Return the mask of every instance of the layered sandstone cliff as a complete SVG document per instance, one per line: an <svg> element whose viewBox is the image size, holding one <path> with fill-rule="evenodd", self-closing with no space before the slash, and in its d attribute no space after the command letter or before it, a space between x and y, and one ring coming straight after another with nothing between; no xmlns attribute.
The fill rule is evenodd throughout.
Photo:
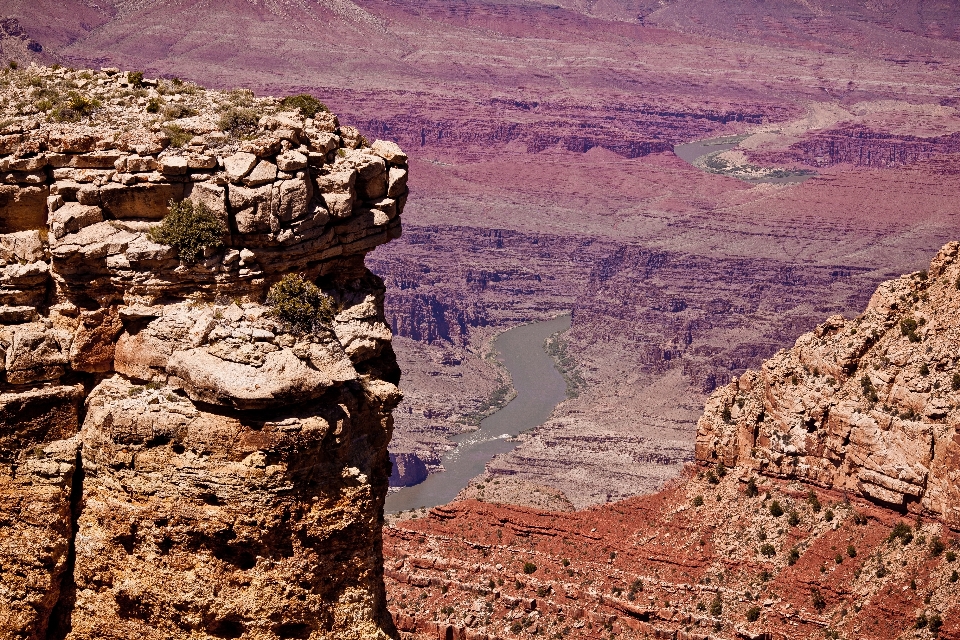
<svg viewBox="0 0 960 640"><path fill-rule="evenodd" d="M406 189L406 157L392 142L370 145L323 108L311 113L243 92L210 92L178 82L149 82L115 72L78 72L34 67L4 74L4 108L34 115L8 118L0 125L0 484L0 638L369 638L395 635L384 601L381 552L382 505L391 468L387 452L400 379L383 310L384 284L363 265L366 253L398 236ZM167 213L169 201L202 202L225 226L221 248L208 248L192 263L148 234ZM333 298L336 314L332 322L304 333L279 320L266 302L267 291L286 274L299 274ZM67 91L83 98L56 103Z"/></svg>
<svg viewBox="0 0 960 640"><path fill-rule="evenodd" d="M927 270L886 282L877 289L864 314L851 320L836 315L766 362L759 371L752 370L713 394L698 425L696 459L754 469L766 475L793 479L866 497L897 509L934 514L955 529L960 527L960 378L957 367L960 342L960 278L959 243L953 242L942 248Z"/></svg>

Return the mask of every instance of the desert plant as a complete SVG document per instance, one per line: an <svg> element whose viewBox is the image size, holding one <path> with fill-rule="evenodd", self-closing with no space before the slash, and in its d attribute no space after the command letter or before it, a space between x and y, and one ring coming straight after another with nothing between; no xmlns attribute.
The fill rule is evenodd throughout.
<svg viewBox="0 0 960 640"><path fill-rule="evenodd" d="M235 135L243 135L250 134L256 131L259 121L259 116L257 112L252 109L238 106L230 106L223 110L219 119L218 125L221 130Z"/></svg>
<svg viewBox="0 0 960 640"><path fill-rule="evenodd" d="M299 94L301 95L291 96L282 99L280 104L285 108L296 109L305 117L312 118L319 112L329 113L329 109L315 97L308 94Z"/></svg>
<svg viewBox="0 0 960 640"><path fill-rule="evenodd" d="M775 500L770 503L769 510L770 514L775 517L779 517L783 515L784 511L778 500Z"/></svg>
<svg viewBox="0 0 960 640"><path fill-rule="evenodd" d="M774 546L771 544L767 543L762 545L761 545L759 550L761 554L767 557L773 557L776 553Z"/></svg>
<svg viewBox="0 0 960 640"><path fill-rule="evenodd" d="M788 524L792 526L796 526L800 524L801 520L799 514L796 509L792 509L789 513L788 520Z"/></svg>
<svg viewBox="0 0 960 640"><path fill-rule="evenodd" d="M872 381L868 375L863 375L860 381L863 394L865 398L871 402L878 402L879 399Z"/></svg>
<svg viewBox="0 0 960 640"><path fill-rule="evenodd" d="M800 557L800 553L798 547L792 547L788 554L788 565L792 566L792 565L796 564Z"/></svg>
<svg viewBox="0 0 960 640"><path fill-rule="evenodd" d="M149 100L146 106L146 111L149 113L159 113L162 107L163 103L160 98L154 97Z"/></svg>
<svg viewBox="0 0 960 640"><path fill-rule="evenodd" d="M941 555L946 550L946 546L942 540L939 536L933 536L929 546L929 550L931 557L937 557Z"/></svg>
<svg viewBox="0 0 960 640"><path fill-rule="evenodd" d="M188 199L181 202L170 201L169 211L160 224L152 229L149 234L151 239L155 242L176 248L180 259L185 262L195 262L205 248L219 248L222 244L222 235L226 232L223 223L201 203L195 203Z"/></svg>
<svg viewBox="0 0 960 640"><path fill-rule="evenodd" d="M902 541L904 545L909 544L913 538L913 534L909 525L902 521L899 521L893 528L888 537L888 542L893 542L898 539Z"/></svg>
<svg viewBox="0 0 960 640"><path fill-rule="evenodd" d="M537 566L533 563L528 561L523 563L523 570L524 574L530 575L537 571Z"/></svg>
<svg viewBox="0 0 960 640"><path fill-rule="evenodd" d="M857 552L855 546L851 544L849 544L847 550L847 555L852 558L854 558L857 556Z"/></svg>
<svg viewBox="0 0 960 640"><path fill-rule="evenodd" d="M747 610L746 615L746 620L749 622L754 622L758 620L760 616L761 610L759 606L753 606Z"/></svg>
<svg viewBox="0 0 960 640"><path fill-rule="evenodd" d="M335 314L335 306L332 298L321 291L316 285L297 274L288 274L271 288L267 297L267 304L272 307L273 315L285 323L295 331L308 333L316 331L320 327L331 323Z"/></svg>
<svg viewBox="0 0 960 640"><path fill-rule="evenodd" d="M826 607L826 602L821 592L816 586L811 589L811 597L812 603L814 607L818 612L823 611Z"/></svg>
<svg viewBox="0 0 960 640"><path fill-rule="evenodd" d="M723 608L723 604L719 594L717 594L713 600L710 605L709 610L710 615L716 618L722 615Z"/></svg>
<svg viewBox="0 0 960 640"><path fill-rule="evenodd" d="M170 104L163 108L163 117L168 120L172 120L191 117L198 114L196 110L185 105L179 104Z"/></svg>
<svg viewBox="0 0 960 640"><path fill-rule="evenodd" d="M747 482L745 492L748 497L752 498L758 496L758 490L755 478L751 477Z"/></svg>
<svg viewBox="0 0 960 640"><path fill-rule="evenodd" d="M167 135L170 140L170 146L176 148L180 148L186 145L193 138L193 134L179 126L171 124L163 127L163 132Z"/></svg>
<svg viewBox="0 0 960 640"><path fill-rule="evenodd" d="M127 73L127 82L133 87L142 87L143 83L144 75L142 71L133 71Z"/></svg>

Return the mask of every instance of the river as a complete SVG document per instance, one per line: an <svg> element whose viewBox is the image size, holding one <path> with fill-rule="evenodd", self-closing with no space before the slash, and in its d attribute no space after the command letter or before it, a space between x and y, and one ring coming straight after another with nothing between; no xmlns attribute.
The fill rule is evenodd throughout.
<svg viewBox="0 0 960 640"><path fill-rule="evenodd" d="M570 329L572 317L565 315L546 321L537 322L506 330L495 339L494 347L510 374L517 394L505 407L485 418L476 431L452 437L457 446L446 453L441 460L445 471L432 473L423 483L388 494L385 506L385 513L393 513L414 508L431 507L448 503L475 477L483 472L487 463L496 455L506 453L514 449L518 443L511 438L545 422L558 404L566 398L566 382L557 370L554 361L544 350L544 341L553 334Z"/></svg>
<svg viewBox="0 0 960 640"><path fill-rule="evenodd" d="M748 136L732 136L696 141L691 143L675 145L674 150L675 155L686 162L695 166L696 161L704 156L734 149ZM779 177L770 176L762 178L738 178L748 183L757 184L765 183L774 184L785 184L802 183L813 177L814 173L795 174Z"/></svg>

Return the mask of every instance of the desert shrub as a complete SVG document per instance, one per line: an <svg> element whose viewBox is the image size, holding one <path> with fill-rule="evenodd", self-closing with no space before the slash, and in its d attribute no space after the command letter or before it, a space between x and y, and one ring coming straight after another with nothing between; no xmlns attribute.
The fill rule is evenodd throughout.
<svg viewBox="0 0 960 640"><path fill-rule="evenodd" d="M762 545L761 545L759 550L761 554L767 557L771 557L776 554L776 550L772 544L767 543Z"/></svg>
<svg viewBox="0 0 960 640"><path fill-rule="evenodd" d="M788 520L788 524L791 526L795 526L799 525L801 521L799 513L795 509L791 509L789 513Z"/></svg>
<svg viewBox="0 0 960 640"><path fill-rule="evenodd" d="M524 574L530 575L537 571L537 566L533 563L528 561L523 563L523 570Z"/></svg>
<svg viewBox="0 0 960 640"><path fill-rule="evenodd" d="M171 200L169 212L158 226L150 230L150 238L155 242L176 248L180 259L185 262L195 262L205 248L219 248L222 244L222 236L225 231L223 223L201 203L194 204L190 199L178 203Z"/></svg>
<svg viewBox="0 0 960 640"><path fill-rule="evenodd" d="M821 510L822 506L816 493L812 490L808 492L807 501L810 505L815 514Z"/></svg>
<svg viewBox="0 0 960 640"><path fill-rule="evenodd" d="M930 372L930 370L928 364L924 362L925 363L922 363L919 369L919 374L922 376L928 376Z"/></svg>
<svg viewBox="0 0 960 640"><path fill-rule="evenodd" d="M321 291L316 285L297 274L288 274L270 289L267 299L267 304L272 307L273 315L298 332L314 332L321 326L330 324L335 314L335 306L332 298Z"/></svg>
<svg viewBox="0 0 960 640"><path fill-rule="evenodd" d="M885 566L881 565L882 566L879 566L876 572L876 577L879 578L884 578L887 574L888 572Z"/></svg>
<svg viewBox="0 0 960 640"><path fill-rule="evenodd" d="M917 320L910 318L906 318L900 322L901 334L907 337L910 342L920 342L921 340L920 336L915 332L919 326Z"/></svg>
<svg viewBox="0 0 960 640"><path fill-rule="evenodd" d="M879 399L871 379L867 375L863 375L860 381L863 394L865 398L871 402L877 402Z"/></svg>
<svg viewBox="0 0 960 640"><path fill-rule="evenodd" d="M951 563L955 561L956 559L956 554L954 551L950 550L946 552L945 557L946 561Z"/></svg>
<svg viewBox="0 0 960 640"><path fill-rule="evenodd" d="M758 490L755 478L751 477L747 482L745 492L747 496L752 498L758 496Z"/></svg>
<svg viewBox="0 0 960 640"><path fill-rule="evenodd" d="M567 567L571 564L569 559L565 558L561 560L561 563L563 567Z"/></svg>
<svg viewBox="0 0 960 640"><path fill-rule="evenodd" d="M230 106L223 110L219 119L218 125L221 130L235 135L244 135L253 133L257 130L259 121L259 115L254 109L238 106Z"/></svg>
<svg viewBox="0 0 960 640"><path fill-rule="evenodd" d="M724 407L721 413L722 418L725 423L730 423L732 419L732 415L731 410L729 406L724 406Z"/></svg>
<svg viewBox="0 0 960 640"><path fill-rule="evenodd" d="M943 622L939 614L933 614L929 617L927 626L932 635L937 636L943 624Z"/></svg>
<svg viewBox="0 0 960 640"><path fill-rule="evenodd" d="M163 108L163 117L168 120L172 120L191 117L197 115L197 111L185 105L177 104L170 104Z"/></svg>
<svg viewBox="0 0 960 640"><path fill-rule="evenodd" d="M769 510L770 514L775 517L779 517L783 515L784 511L778 500L775 500L770 503Z"/></svg>
<svg viewBox="0 0 960 640"><path fill-rule="evenodd" d="M888 538L888 542L893 542L899 539L906 545L913 540L913 534L909 525L902 521L899 521L893 528Z"/></svg>
<svg viewBox="0 0 960 640"><path fill-rule="evenodd" d="M941 555L945 551L946 547L942 539L938 536L933 536L929 546L929 550L931 557L937 557Z"/></svg>
<svg viewBox="0 0 960 640"><path fill-rule="evenodd" d="M712 470L707 472L706 477L708 483L716 485L720 481Z"/></svg>
<svg viewBox="0 0 960 640"><path fill-rule="evenodd" d="M159 113L162 107L163 103L159 98L155 97L149 100L146 106L146 111L149 113Z"/></svg>
<svg viewBox="0 0 960 640"><path fill-rule="evenodd" d="M746 615L746 620L749 622L754 622L759 619L761 610L759 606L753 606L747 610Z"/></svg>
<svg viewBox="0 0 960 640"><path fill-rule="evenodd" d="M9 60L8 65L8 66L11 70L15 70L19 68L19 63L15 60ZM960 288L960 286L957 287Z"/></svg>
<svg viewBox="0 0 960 640"><path fill-rule="evenodd" d="M952 377L951 386L952 390L956 391L960 389L960 373L954 373Z"/></svg>
<svg viewBox="0 0 960 640"><path fill-rule="evenodd" d="M281 100L281 105L286 108L298 110L305 118L312 118L319 112L329 113L329 109L315 97L308 94L301 94L294 96L290 96Z"/></svg>
<svg viewBox="0 0 960 640"><path fill-rule="evenodd" d="M792 565L796 564L800 557L800 553L798 547L792 547L788 554L788 565Z"/></svg>
<svg viewBox="0 0 960 640"><path fill-rule="evenodd" d="M722 615L723 607L722 601L719 594L717 594L711 603L709 608L709 612L712 617L719 617Z"/></svg>
<svg viewBox="0 0 960 640"><path fill-rule="evenodd" d="M715 468L715 472L718 478L722 478L726 476L727 472L726 468L722 461L718 463Z"/></svg>
<svg viewBox="0 0 960 640"><path fill-rule="evenodd" d="M812 603L814 607L817 611L823 611L826 606L826 602L821 592L816 586L811 589L811 597Z"/></svg>
<svg viewBox="0 0 960 640"><path fill-rule="evenodd" d="M957 570L953 570L948 580L952 583L957 583L959 578L960 580L960 575Z"/></svg>
<svg viewBox="0 0 960 640"><path fill-rule="evenodd" d="M188 144L193 137L193 134L177 125L168 125L163 128L163 132L170 138L170 147L180 148Z"/></svg>
<svg viewBox="0 0 960 640"><path fill-rule="evenodd" d="M127 73L127 81L131 86L135 87L139 87L143 86L144 75L142 71L133 71Z"/></svg>
<svg viewBox="0 0 960 640"><path fill-rule="evenodd" d="M857 552L855 546L851 544L849 544L847 550L847 555L852 558L854 558L857 556Z"/></svg>
<svg viewBox="0 0 960 640"><path fill-rule="evenodd" d="M54 110L53 119L62 122L74 122L91 115L101 104L99 100L79 93L75 91L69 93L65 103Z"/></svg>
<svg viewBox="0 0 960 640"><path fill-rule="evenodd" d="M834 518L834 513L831 509L827 509L824 515L824 517L827 522L831 522Z"/></svg>
<svg viewBox="0 0 960 640"><path fill-rule="evenodd" d="M860 526L866 525L868 521L867 517L861 513L855 512L853 517L854 523Z"/></svg>

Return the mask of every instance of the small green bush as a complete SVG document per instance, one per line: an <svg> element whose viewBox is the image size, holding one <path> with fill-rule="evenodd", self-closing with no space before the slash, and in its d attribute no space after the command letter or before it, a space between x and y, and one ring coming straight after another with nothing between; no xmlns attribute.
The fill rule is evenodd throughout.
<svg viewBox="0 0 960 640"><path fill-rule="evenodd" d="M719 617L722 615L723 607L722 601L719 594L717 594L711 603L709 608L709 612L712 617Z"/></svg>
<svg viewBox="0 0 960 640"><path fill-rule="evenodd" d="M127 81L131 86L136 87L142 87L143 85L144 74L140 71L127 72Z"/></svg>
<svg viewBox="0 0 960 640"><path fill-rule="evenodd" d="M800 557L800 553L798 547L792 547L788 554L788 565L792 566L797 563Z"/></svg>
<svg viewBox="0 0 960 640"><path fill-rule="evenodd" d="M537 571L537 566L533 563L528 561L523 564L523 570L524 574L530 575Z"/></svg>
<svg viewBox="0 0 960 640"><path fill-rule="evenodd" d="M281 100L281 105L286 108L291 109L297 109L306 118L312 118L319 112L329 113L329 109L315 97L308 94L302 94L294 96L290 96Z"/></svg>
<svg viewBox="0 0 960 640"><path fill-rule="evenodd" d="M771 544L767 543L762 545L761 545L759 550L761 554L767 557L773 557L776 553L775 547Z"/></svg>
<svg viewBox="0 0 960 640"><path fill-rule="evenodd" d="M234 135L246 135L251 134L257 130L259 121L259 114L254 110L249 108L234 106L230 106L222 112L218 122L218 126L222 131L230 133Z"/></svg>
<svg viewBox="0 0 960 640"><path fill-rule="evenodd" d="M724 407L721 413L721 416L724 422L729 424L732 419L732 415L731 410L729 406L724 406Z"/></svg>
<svg viewBox="0 0 960 640"><path fill-rule="evenodd" d="M946 550L946 546L942 540L939 536L934 536L931 540L929 547L929 550L931 557L937 557L941 555Z"/></svg>
<svg viewBox="0 0 960 640"><path fill-rule="evenodd" d="M847 555L852 558L854 558L857 556L857 552L855 546L851 544L849 544L847 550Z"/></svg>
<svg viewBox="0 0 960 640"><path fill-rule="evenodd" d="M755 478L751 477L747 482L745 492L748 497L752 498L758 496L758 490Z"/></svg>
<svg viewBox="0 0 960 640"><path fill-rule="evenodd" d="M191 117L197 115L197 111L194 109L182 104L170 104L163 108L163 117L168 120L172 120Z"/></svg>
<svg viewBox="0 0 960 640"><path fill-rule="evenodd" d="M706 477L708 483L716 485L719 484L719 480L712 470L707 472Z"/></svg>
<svg viewBox="0 0 960 640"><path fill-rule="evenodd" d="M863 394L865 398L871 402L878 402L879 399L871 379L866 374L860 379Z"/></svg>
<svg viewBox="0 0 960 640"><path fill-rule="evenodd" d="M150 238L155 242L176 248L180 259L185 262L195 262L205 248L218 248L222 246L222 235L226 232L223 223L201 203L194 204L190 199L178 203L170 201L170 210L161 223L149 231Z"/></svg>
<svg viewBox="0 0 960 640"><path fill-rule="evenodd" d="M162 107L163 103L160 98L154 97L149 100L146 106L146 111L149 113L159 113Z"/></svg>
<svg viewBox="0 0 960 640"><path fill-rule="evenodd" d="M84 117L90 116L101 104L99 100L79 93L75 91L68 94L66 104L55 111L53 115L53 119L63 122L75 122Z"/></svg>
<svg viewBox="0 0 960 640"><path fill-rule="evenodd" d="M827 522L831 522L834 518L834 513L831 509L827 509L824 515L824 517Z"/></svg>
<svg viewBox="0 0 960 640"><path fill-rule="evenodd" d="M799 525L801 521L799 513L795 509L791 509L789 513L788 520L788 524L791 526L795 526Z"/></svg>
<svg viewBox="0 0 960 640"><path fill-rule="evenodd" d="M316 285L297 274L288 274L270 289L267 299L267 304L272 307L274 316L287 324L296 331L309 333L315 331L321 326L330 324L335 316L335 306L332 298L321 291Z"/></svg>
<svg viewBox="0 0 960 640"><path fill-rule="evenodd" d="M807 501L810 505L814 513L819 513L822 507L822 506L816 493L812 490L810 490L807 497Z"/></svg>
<svg viewBox="0 0 960 640"><path fill-rule="evenodd" d="M783 515L784 511L778 500L775 500L770 503L769 510L770 514L775 517L779 517Z"/></svg>
<svg viewBox="0 0 960 640"><path fill-rule="evenodd" d="M835 562L838 566L839 565L843 563L843 556L841 553L837 553L835 557Z"/></svg>
<svg viewBox="0 0 960 640"><path fill-rule="evenodd" d="M956 559L956 554L954 551L950 550L946 552L945 557L946 561L951 563L955 561Z"/></svg>
<svg viewBox="0 0 960 640"><path fill-rule="evenodd" d="M746 620L749 622L755 622L759 619L761 611L760 606L752 606L746 613Z"/></svg>
<svg viewBox="0 0 960 640"><path fill-rule="evenodd" d="M826 602L823 596L820 591L816 586L811 589L811 597L812 603L814 607L818 612L823 611L826 607Z"/></svg>
<svg viewBox="0 0 960 640"><path fill-rule="evenodd" d="M177 125L168 125L163 128L163 132L170 138L170 146L176 148L180 148L186 145L193 138L193 134Z"/></svg>
<svg viewBox="0 0 960 640"><path fill-rule="evenodd" d="M959 578L960 580L960 575L957 570L953 570L948 580L952 583L957 583Z"/></svg>
<svg viewBox="0 0 960 640"><path fill-rule="evenodd" d="M715 468L715 472L718 478L722 478L726 476L727 472L726 468L723 462L719 462Z"/></svg>
<svg viewBox="0 0 960 640"><path fill-rule="evenodd" d="M893 528L888 538L888 542L893 542L898 539L902 541L904 545L908 544L913 538L913 534L909 525L902 521L899 521Z"/></svg>
<svg viewBox="0 0 960 640"><path fill-rule="evenodd" d="M938 636L940 630L943 624L942 619L939 614L932 614L928 620L928 628L932 635Z"/></svg>

